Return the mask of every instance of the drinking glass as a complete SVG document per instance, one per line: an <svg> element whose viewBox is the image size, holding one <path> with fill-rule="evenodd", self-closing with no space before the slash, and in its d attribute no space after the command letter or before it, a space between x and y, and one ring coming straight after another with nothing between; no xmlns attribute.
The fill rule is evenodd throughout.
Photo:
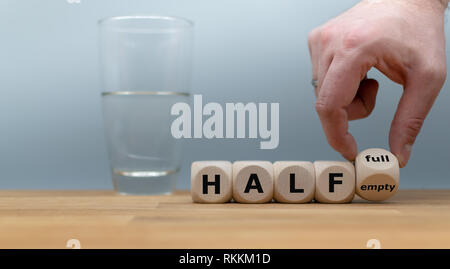
<svg viewBox="0 0 450 269"><path fill-rule="evenodd" d="M172 105L179 102L188 102L190 89L193 28L193 24L187 19L165 16L123 16L106 18L99 21L100 48L100 61L102 88L102 103L105 133L114 188L121 194L164 194L173 192L180 167L181 140L172 137L170 127L173 118L170 113Z"/></svg>

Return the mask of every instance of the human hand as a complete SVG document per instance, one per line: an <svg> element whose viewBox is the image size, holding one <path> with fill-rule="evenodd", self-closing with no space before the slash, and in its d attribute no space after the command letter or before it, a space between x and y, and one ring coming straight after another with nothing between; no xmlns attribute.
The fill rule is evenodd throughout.
<svg viewBox="0 0 450 269"><path fill-rule="evenodd" d="M313 78L317 80L316 95L316 109L329 144L344 157L349 160L354 160L357 154L357 146L354 138L348 131L348 121L367 117L374 109L378 85L377 81L366 78L366 74L373 66L393 81L403 85L404 90L391 125L389 140L391 152L397 156L401 167L405 166L409 159L411 148L433 103L445 81L446 73L444 18L445 4L438 0L365 0L344 13L312 31L308 37L308 41L313 71Z"/></svg>

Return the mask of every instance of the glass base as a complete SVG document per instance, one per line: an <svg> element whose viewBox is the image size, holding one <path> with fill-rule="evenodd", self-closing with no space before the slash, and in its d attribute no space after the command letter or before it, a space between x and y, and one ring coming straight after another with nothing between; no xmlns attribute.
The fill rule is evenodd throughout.
<svg viewBox="0 0 450 269"><path fill-rule="evenodd" d="M130 195L161 195L170 194L173 192L178 173L174 173L170 171L144 171L130 172L116 171L113 175L113 180L114 188L119 194Z"/></svg>

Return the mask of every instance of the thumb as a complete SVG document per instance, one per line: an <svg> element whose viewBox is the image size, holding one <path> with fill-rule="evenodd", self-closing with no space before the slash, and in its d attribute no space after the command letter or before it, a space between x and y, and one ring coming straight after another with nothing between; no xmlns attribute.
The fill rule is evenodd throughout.
<svg viewBox="0 0 450 269"><path fill-rule="evenodd" d="M427 71L427 74L415 74L409 77L412 79L407 80L404 86L404 91L399 103L396 113L392 122L389 137L389 141L391 152L396 155L399 161L400 167L404 167L407 163L409 159L412 147L416 138L420 131L424 121L432 106L445 80L445 73Z"/></svg>

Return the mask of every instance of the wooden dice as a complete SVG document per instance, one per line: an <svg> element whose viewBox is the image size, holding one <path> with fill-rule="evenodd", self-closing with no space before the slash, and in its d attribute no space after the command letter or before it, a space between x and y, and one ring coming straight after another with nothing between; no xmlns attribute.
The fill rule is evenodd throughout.
<svg viewBox="0 0 450 269"><path fill-rule="evenodd" d="M280 161L274 163L274 198L277 202L288 203L305 203L313 201L315 190L315 172L313 164L311 162L289 161Z"/></svg>
<svg viewBox="0 0 450 269"><path fill-rule="evenodd" d="M204 203L224 203L230 201L232 197L232 166L231 162L225 161L200 161L196 162L193 162L191 168L191 194L193 202Z"/></svg>
<svg viewBox="0 0 450 269"><path fill-rule="evenodd" d="M191 172L191 189L192 201L200 203L224 203L233 200L239 203L266 203L274 200L281 203L307 203L313 201L324 203L348 203L352 201L356 192L361 198L371 201L381 201L392 197L398 189L399 181L399 164L397 158L391 153L383 149L368 149L361 152L355 160L355 165L346 161L317 161L313 163L298 161L278 161L273 164L267 161L237 161L233 163L226 161L200 161L192 163Z"/></svg>
<svg viewBox="0 0 450 269"><path fill-rule="evenodd" d="M385 200L393 196L397 191L399 183L399 164L397 158L387 150L374 148L365 150L359 153L355 161L355 166L357 179L356 186L356 192L360 197L370 201L380 201Z"/></svg>
<svg viewBox="0 0 450 269"><path fill-rule="evenodd" d="M236 202L245 203L263 203L271 201L273 197L273 164L267 161L238 161L233 163L233 197Z"/></svg>
<svg viewBox="0 0 450 269"><path fill-rule="evenodd" d="M349 162L327 161L316 161L314 163L316 175L316 182L315 200L324 203L347 203L352 201L355 193L355 172L353 164Z"/></svg>

